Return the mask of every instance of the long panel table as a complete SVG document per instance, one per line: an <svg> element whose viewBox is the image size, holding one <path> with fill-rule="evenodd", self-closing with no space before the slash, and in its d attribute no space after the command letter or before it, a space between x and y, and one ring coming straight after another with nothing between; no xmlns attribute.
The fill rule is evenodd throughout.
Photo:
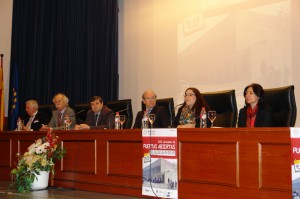
<svg viewBox="0 0 300 199"><path fill-rule="evenodd" d="M203 198L207 199L222 198L291 198L291 170L290 133L289 128L256 128L252 129L246 128L209 128L205 129L178 129L178 184L179 198ZM133 129L125 129L123 130L101 130L79 131L54 131L60 138L63 146L67 151L66 156L55 166L56 173L51 182L52 186L108 193L129 195L141 197L142 182L142 141L141 130ZM14 168L17 161L15 154L19 152L23 153L35 139L43 137L46 133L36 132L1 132L0 137L0 180L10 180L10 170Z"/></svg>

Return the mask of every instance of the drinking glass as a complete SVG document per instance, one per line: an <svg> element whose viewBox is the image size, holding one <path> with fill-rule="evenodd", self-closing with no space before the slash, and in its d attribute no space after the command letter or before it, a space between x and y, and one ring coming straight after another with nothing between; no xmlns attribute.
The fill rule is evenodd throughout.
<svg viewBox="0 0 300 199"><path fill-rule="evenodd" d="M149 114L149 118L148 118L151 125L151 128L153 128L153 124L156 118L156 115L154 114Z"/></svg>
<svg viewBox="0 0 300 199"><path fill-rule="evenodd" d="M216 111L208 111L208 117L211 122L211 129L213 127L213 123L216 118Z"/></svg>
<svg viewBox="0 0 300 199"><path fill-rule="evenodd" d="M16 130L18 131L22 131L24 126L24 121L19 119L17 122L17 126Z"/></svg>
<svg viewBox="0 0 300 199"><path fill-rule="evenodd" d="M120 115L120 117L121 129L123 129L123 124L124 124L126 120L126 116L124 115Z"/></svg>

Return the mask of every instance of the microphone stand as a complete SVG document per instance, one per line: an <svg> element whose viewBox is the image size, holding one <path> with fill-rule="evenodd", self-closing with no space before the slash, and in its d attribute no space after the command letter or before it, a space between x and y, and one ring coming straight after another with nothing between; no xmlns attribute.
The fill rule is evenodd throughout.
<svg viewBox="0 0 300 199"><path fill-rule="evenodd" d="M111 126L111 117L115 115L117 113L113 112L109 114L109 119L108 117L109 120L108 129L113 129Z"/></svg>
<svg viewBox="0 0 300 199"><path fill-rule="evenodd" d="M171 113L170 119L171 117L170 125L172 129L173 127L173 117L172 116L177 107L184 104L185 103L181 103L181 104L176 105L173 109Z"/></svg>
<svg viewBox="0 0 300 199"><path fill-rule="evenodd" d="M74 114L69 116L69 117L73 117L79 114L80 113L84 112L86 110L84 109Z"/></svg>
<svg viewBox="0 0 300 199"><path fill-rule="evenodd" d="M157 197L157 195L153 189L152 182L153 182L152 173L152 160L151 155L152 157L151 153L152 149L151 147L152 145L152 134L151 136L152 132L152 124L150 124L150 129L149 127L150 131L149 140L150 148L149 152L150 156L150 166L149 164L150 168L149 174L150 176L150 187L154 195ZM154 124L154 121L153 122Z"/></svg>

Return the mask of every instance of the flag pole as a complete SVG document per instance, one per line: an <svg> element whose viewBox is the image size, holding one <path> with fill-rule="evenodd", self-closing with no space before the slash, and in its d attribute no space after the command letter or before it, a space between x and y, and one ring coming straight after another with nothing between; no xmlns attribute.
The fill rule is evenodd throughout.
<svg viewBox="0 0 300 199"><path fill-rule="evenodd" d="M3 59L4 55L2 53L0 56L1 57L1 61L0 76L0 131L4 132L3 131L4 127L4 120L5 116L4 109L4 89L3 72Z"/></svg>

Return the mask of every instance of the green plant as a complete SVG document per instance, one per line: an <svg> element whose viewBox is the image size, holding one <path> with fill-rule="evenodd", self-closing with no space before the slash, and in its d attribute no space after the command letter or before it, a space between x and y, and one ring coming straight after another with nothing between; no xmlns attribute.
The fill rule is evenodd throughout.
<svg viewBox="0 0 300 199"><path fill-rule="evenodd" d="M10 187L16 187L19 192L30 192L31 186L35 179L35 175L39 175L39 171L52 171L54 174L54 165L56 161L61 159L65 155L66 151L58 143L58 136L56 136L52 133L52 129L49 129L46 136L41 139L36 140L35 143L31 144L28 148L27 152L22 155L21 154L17 154L18 159L18 163L16 168L11 171L12 181Z"/></svg>

